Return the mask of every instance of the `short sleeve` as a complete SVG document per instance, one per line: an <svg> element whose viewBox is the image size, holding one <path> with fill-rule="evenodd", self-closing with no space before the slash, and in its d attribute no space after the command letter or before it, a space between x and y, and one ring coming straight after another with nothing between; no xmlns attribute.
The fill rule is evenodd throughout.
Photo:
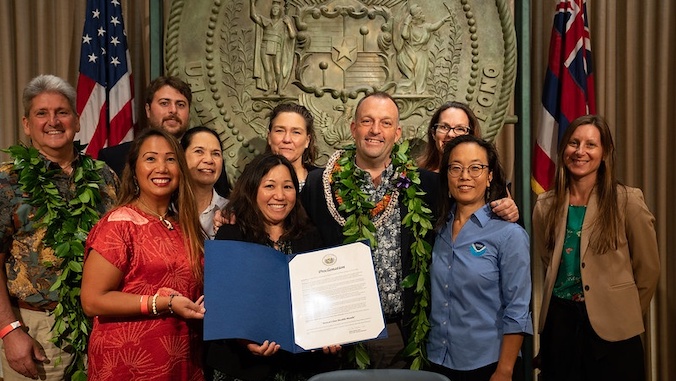
<svg viewBox="0 0 676 381"><path fill-rule="evenodd" d="M123 218L124 214L130 211L126 208L118 208L105 215L101 219L91 230L86 243L85 252L87 256L93 249L97 252L109 262L124 273L128 273L132 255L131 236L132 222L127 221Z"/></svg>
<svg viewBox="0 0 676 381"><path fill-rule="evenodd" d="M0 168L0 210L4 211L0 215L0 252L5 253L9 253L11 243L14 232L13 216L16 208L15 189L16 179L12 177L10 170L12 165L4 164Z"/></svg>

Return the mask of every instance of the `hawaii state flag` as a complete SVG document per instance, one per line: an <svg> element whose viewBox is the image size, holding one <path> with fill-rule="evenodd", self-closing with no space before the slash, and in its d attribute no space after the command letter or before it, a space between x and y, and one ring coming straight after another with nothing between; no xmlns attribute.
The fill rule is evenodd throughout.
<svg viewBox="0 0 676 381"><path fill-rule="evenodd" d="M80 116L81 129L76 139L88 144L86 152L96 159L100 149L109 146L113 146L132 139L136 117L133 101L134 95L132 73L121 7L119 0L88 0L82 39L79 75L77 87L77 111Z"/></svg>
<svg viewBox="0 0 676 381"><path fill-rule="evenodd" d="M550 43L548 67L546 73L542 98L542 109L536 144L534 148L531 184L533 191L538 194L548 190L553 184L557 152L559 141L569 124L576 118L584 115L596 113L590 35L586 9L586 0L558 0Z"/></svg>

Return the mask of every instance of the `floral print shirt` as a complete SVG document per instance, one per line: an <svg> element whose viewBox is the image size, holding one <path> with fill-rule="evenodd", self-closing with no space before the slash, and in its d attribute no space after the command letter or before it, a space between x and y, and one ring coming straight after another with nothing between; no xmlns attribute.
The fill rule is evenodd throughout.
<svg viewBox="0 0 676 381"><path fill-rule="evenodd" d="M576 206L570 205L569 208L561 262L554 287L553 292L554 296L567 300L580 301L584 301L580 268L580 244L582 227L586 210L586 206Z"/></svg>
<svg viewBox="0 0 676 381"><path fill-rule="evenodd" d="M10 162L0 165L0 236L0 253L5 254L5 268L7 275L7 285L10 297L18 299L39 308L58 301L58 291L49 291L59 274L61 261L55 254L52 248L44 245L43 241L46 231L45 227L35 228L33 218L37 209L26 202L28 195L22 192L18 183L18 174L12 170L14 164ZM119 182L116 176L108 166L104 166L100 171L104 184L100 187L102 202L97 206L100 216L113 207ZM42 159L46 161L49 169L59 170L54 176L54 184L65 201L69 202L76 194L75 184L71 175L61 171L57 163L51 162L41 155ZM73 173L82 161L79 154L72 164Z"/></svg>
<svg viewBox="0 0 676 381"><path fill-rule="evenodd" d="M394 212L376 228L376 237L377 247L373 252L373 259L383 312L386 318L393 318L403 313L403 289L401 285L402 279L401 247L401 227L400 208L398 200L392 198L389 202L394 202ZM368 172L364 172L365 184L362 191L369 195L369 200L376 204L382 200L386 194L391 193L395 189L397 176L394 176L394 168L391 164L381 173L381 181L379 185L375 186L372 178Z"/></svg>

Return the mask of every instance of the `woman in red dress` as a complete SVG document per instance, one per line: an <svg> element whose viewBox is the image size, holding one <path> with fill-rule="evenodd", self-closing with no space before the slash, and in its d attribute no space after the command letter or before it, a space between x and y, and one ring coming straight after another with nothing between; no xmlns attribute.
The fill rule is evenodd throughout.
<svg viewBox="0 0 676 381"><path fill-rule="evenodd" d="M81 298L84 311L95 319L90 338L88 357L89 378L97 380L203 380L200 359L200 323L193 319L203 319L205 311L201 303L203 264L203 237L184 155L175 138L160 130L148 129L141 133L133 143L123 175L118 207L106 214L90 232L86 245Z"/></svg>

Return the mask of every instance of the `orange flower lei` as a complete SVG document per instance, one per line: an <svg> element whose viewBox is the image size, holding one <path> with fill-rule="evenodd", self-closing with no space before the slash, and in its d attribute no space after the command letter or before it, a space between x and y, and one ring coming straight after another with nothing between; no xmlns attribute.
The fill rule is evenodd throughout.
<svg viewBox="0 0 676 381"><path fill-rule="evenodd" d="M354 159L355 147L349 147L335 153L330 157L323 175L324 191L328 209L334 219L343 227L343 231L347 238L345 244L361 239L368 239L371 247L375 249L377 245L375 237L376 228L386 221L395 211L396 204L390 200L398 200L401 191L402 179L399 177L397 184L380 200L376 203L369 200L369 196L361 190L365 180L364 176L355 174L361 173L356 166ZM402 182L408 184L408 180ZM394 167L401 170L399 166Z"/></svg>
<svg viewBox="0 0 676 381"><path fill-rule="evenodd" d="M392 197L392 193L386 193L380 201L376 203L374 207L370 211L370 215L372 219L377 216L385 210L389 205L391 201ZM333 182L333 174L340 172L342 168L337 160L330 175L331 182ZM339 194L338 189L334 193L335 198L338 203L339 207L344 204L343 198ZM405 170L403 174L405 177Z"/></svg>

